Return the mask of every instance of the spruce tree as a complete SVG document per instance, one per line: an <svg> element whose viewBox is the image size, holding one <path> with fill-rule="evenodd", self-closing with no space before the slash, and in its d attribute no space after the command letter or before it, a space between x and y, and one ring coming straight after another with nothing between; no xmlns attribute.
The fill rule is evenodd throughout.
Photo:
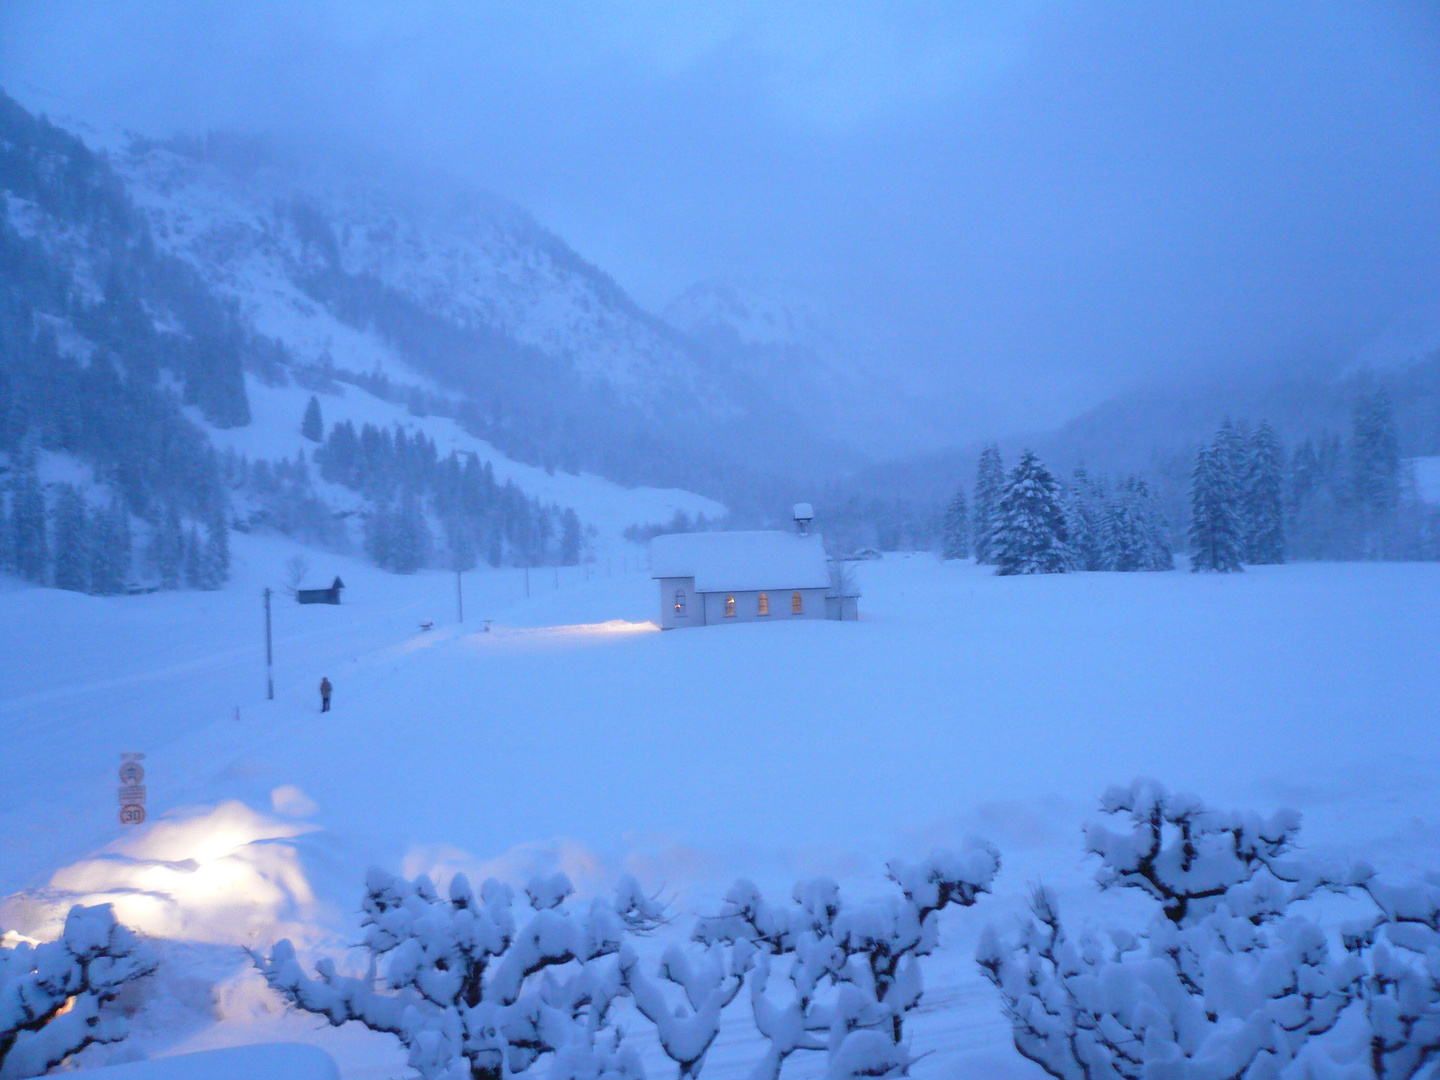
<svg viewBox="0 0 1440 1080"><path fill-rule="evenodd" d="M999 526L999 504L1006 487L1006 479L998 445L992 442L984 447L979 457L973 503L972 524L975 556L978 562L990 564L996 561L993 549L996 532Z"/></svg>
<svg viewBox="0 0 1440 1080"><path fill-rule="evenodd" d="M970 525L967 504L963 485L958 487L954 496L946 508L943 523L942 546L942 558L948 560L967 559L970 555Z"/></svg>
<svg viewBox="0 0 1440 1080"><path fill-rule="evenodd" d="M582 554L583 542L582 527L578 515L573 508L567 508L562 516L560 543L560 561L565 565L578 565Z"/></svg>
<svg viewBox="0 0 1440 1080"><path fill-rule="evenodd" d="M129 528L129 516L123 504L117 498L106 511L96 511L93 517L93 541L90 577L92 592L99 595L115 595L123 592L131 564L131 540Z"/></svg>
<svg viewBox="0 0 1440 1080"><path fill-rule="evenodd" d="M477 556L475 544L467 521L460 519L452 524L450 531L451 568L458 572L472 570L477 564Z"/></svg>
<svg viewBox="0 0 1440 1080"><path fill-rule="evenodd" d="M1360 398L1355 407L1351 448L1354 505L1358 512L1360 554L1369 558L1383 557L1389 553L1387 543L1390 520L1399 504L1401 489L1401 464L1398 439L1392 407L1387 394L1382 389Z"/></svg>
<svg viewBox="0 0 1440 1080"><path fill-rule="evenodd" d="M1074 471L1072 483L1065 502L1066 522L1070 543L1073 570L1096 571L1109 568L1105 561L1101 546L1102 498L1103 486L1091 478L1082 465Z"/></svg>
<svg viewBox="0 0 1440 1080"><path fill-rule="evenodd" d="M1214 446L1201 446L1192 475L1190 537L1192 544L1191 571L1232 572L1242 570L1242 541L1238 511L1239 497L1233 482L1230 465L1225 459L1225 452Z"/></svg>
<svg viewBox="0 0 1440 1080"><path fill-rule="evenodd" d="M11 501L11 535L14 551L15 572L24 579L38 583L45 582L49 558L46 506L44 496L33 468L29 466L21 471L15 481Z"/></svg>
<svg viewBox="0 0 1440 1080"><path fill-rule="evenodd" d="M178 507L173 501L166 505L152 538L151 555L162 588L168 590L179 589L182 580L184 557L184 536Z"/></svg>
<svg viewBox="0 0 1440 1080"><path fill-rule="evenodd" d="M1141 530L1137 520L1131 491L1122 484L1105 503L1101 521L1101 538L1102 560L1108 570L1123 572L1132 572L1142 568L1145 554Z"/></svg>
<svg viewBox="0 0 1440 1080"><path fill-rule="evenodd" d="M1245 560L1252 564L1278 564L1284 562L1285 538L1282 450L1278 439L1268 422L1262 421L1250 436L1244 476L1243 495L1245 510Z"/></svg>
<svg viewBox="0 0 1440 1080"><path fill-rule="evenodd" d="M302 420L301 429L302 436L312 442L320 443L324 436L324 429L320 406L317 396L311 395Z"/></svg>
<svg viewBox="0 0 1440 1080"><path fill-rule="evenodd" d="M429 549L429 534L418 496L412 491L405 491L398 512L394 515L391 542L390 569L400 573L413 573L424 564Z"/></svg>
<svg viewBox="0 0 1440 1080"><path fill-rule="evenodd" d="M1010 476L998 506L999 526L995 534L993 551L998 574L1005 575L1066 572L1070 561L1068 535L1058 482L1031 451L1026 450Z"/></svg>
<svg viewBox="0 0 1440 1080"><path fill-rule="evenodd" d="M5 497L4 492L0 490L0 572L13 572L15 568L15 560L13 519L9 509L8 501Z"/></svg>
<svg viewBox="0 0 1440 1080"><path fill-rule="evenodd" d="M92 557L91 540L84 499L73 485L61 484L55 501L53 534L55 551L54 584L58 588L70 591L84 592L88 590Z"/></svg>
<svg viewBox="0 0 1440 1080"><path fill-rule="evenodd" d="M388 503L382 500L376 502L365 521L365 548L373 562L381 568L390 569L392 564L393 531L392 522L393 515Z"/></svg>
<svg viewBox="0 0 1440 1080"><path fill-rule="evenodd" d="M1144 555L1139 569L1149 571L1168 571L1174 569L1173 551L1166 522L1155 499L1144 480L1137 477L1130 480L1134 508L1143 543Z"/></svg>
<svg viewBox="0 0 1440 1080"><path fill-rule="evenodd" d="M1216 464L1225 474L1236 497L1234 508L1243 551L1249 528L1243 495L1248 453L1248 432L1243 424L1235 425L1227 415L1216 434L1213 445Z"/></svg>
<svg viewBox="0 0 1440 1080"><path fill-rule="evenodd" d="M187 588L194 589L202 588L205 577L203 565L203 550L197 526L192 523L185 536L183 560L185 584Z"/></svg>
<svg viewBox="0 0 1440 1080"><path fill-rule="evenodd" d="M208 590L220 589L229 578L230 557L228 527L223 506L213 512L207 526L206 537L201 557L201 569L199 587Z"/></svg>

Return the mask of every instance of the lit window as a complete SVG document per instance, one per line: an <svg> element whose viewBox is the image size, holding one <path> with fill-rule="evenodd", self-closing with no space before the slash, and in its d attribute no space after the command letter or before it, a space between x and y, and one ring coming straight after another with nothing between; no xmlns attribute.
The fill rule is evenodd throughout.
<svg viewBox="0 0 1440 1080"><path fill-rule="evenodd" d="M803 598L801 592L797 591L792 594L792 614L803 614Z"/></svg>
<svg viewBox="0 0 1440 1080"><path fill-rule="evenodd" d="M677 616L683 617L686 612L686 595L684 590L676 590L674 602L674 611Z"/></svg>
<svg viewBox="0 0 1440 1080"><path fill-rule="evenodd" d="M758 616L768 616L770 612L768 593L760 592L758 599Z"/></svg>
<svg viewBox="0 0 1440 1080"><path fill-rule="evenodd" d="M725 600L724 613L724 617L734 617L736 613L736 602L733 595L727 595Z"/></svg>

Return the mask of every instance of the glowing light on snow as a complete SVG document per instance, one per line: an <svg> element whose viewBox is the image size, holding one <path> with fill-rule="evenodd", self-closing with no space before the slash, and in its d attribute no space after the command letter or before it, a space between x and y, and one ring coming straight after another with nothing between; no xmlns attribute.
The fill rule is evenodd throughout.
<svg viewBox="0 0 1440 1080"><path fill-rule="evenodd" d="M234 800L185 815L165 818L54 874L40 901L26 913L35 933L51 922L57 931L70 904L110 902L121 921L150 935L205 942L244 944L293 932L293 923L305 919L315 900L293 844L285 842L317 828L303 822L278 822Z"/></svg>

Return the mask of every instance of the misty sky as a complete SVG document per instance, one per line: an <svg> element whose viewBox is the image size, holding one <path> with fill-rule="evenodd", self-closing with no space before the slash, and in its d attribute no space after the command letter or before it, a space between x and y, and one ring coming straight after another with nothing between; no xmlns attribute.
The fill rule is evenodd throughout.
<svg viewBox="0 0 1440 1080"><path fill-rule="evenodd" d="M847 349L995 426L1048 424L1123 387L1213 368L1346 355L1397 318L1440 301L1440 6L1432 3L763 3L492 3L481 0L250 0L213 4L193 0L11 0L0 5L0 82L23 100L160 133L178 128L268 131L444 170L523 204L654 310L697 279L759 281L808 298L834 319Z"/></svg>

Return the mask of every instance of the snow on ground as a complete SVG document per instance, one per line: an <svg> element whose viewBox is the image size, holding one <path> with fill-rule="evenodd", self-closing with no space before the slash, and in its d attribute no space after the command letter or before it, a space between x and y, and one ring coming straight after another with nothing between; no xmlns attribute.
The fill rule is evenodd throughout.
<svg viewBox="0 0 1440 1080"><path fill-rule="evenodd" d="M535 571L494 571L466 575L466 626L454 625L454 575L395 577L350 560L309 555L317 580L339 571L349 587L340 608L275 603L275 701L265 701L260 587L279 584L294 546L276 538L236 536L236 581L223 592L99 598L14 586L0 590L0 727L7 767L0 826L0 925L41 937L72 899L110 899L128 922L163 938L168 959L128 1045L91 1050L91 1061L271 1040L313 1041L335 1055L346 1078L405 1075L394 1041L281 1013L235 949L289 934L309 953L344 955L366 867L524 879L533 870L563 868L585 893L606 888L622 869L674 897L680 929L740 873L783 892L800 874L831 873L849 890L879 890L883 861L984 834L1006 857L996 895L944 922L944 952L928 961L926 1010L916 1023L917 1076L1036 1076L1012 1050L992 992L975 974L972 946L981 926L1021 911L1030 884L1043 878L1071 912L1094 917L1134 902L1093 894L1077 830L1106 785L1149 774L1224 806L1301 809L1311 851L1364 856L1398 877L1440 867L1440 744L1434 724L1440 693L1440 565L1302 564L1213 577L1182 573L1006 578L917 555L861 565L862 620L656 631L656 586L636 569ZM144 751L152 824L127 831L116 822L115 771L122 751ZM721 1035L704 1072L714 1080L742 1077L757 1050L738 1022ZM325 674L336 684L335 711L321 716L315 686Z"/></svg>
<svg viewBox="0 0 1440 1080"><path fill-rule="evenodd" d="M499 483L511 481L526 494L548 504L574 508L584 523L601 531L597 551L634 554L630 545L621 542L620 534L631 524L668 523L681 509L692 518L702 513L712 519L722 518L729 512L717 501L680 489L628 488L592 474L548 473L542 468L512 461L487 442L468 434L452 419L436 416L416 417L403 405L386 401L352 385L338 384L335 393L318 394L326 433L337 423L351 421L359 430L366 422L388 429L400 424L411 436L419 429L434 441L442 459L452 451L475 453L481 462L490 464ZM197 409L186 410L206 430L215 446L257 459L293 458L303 450L308 458L317 446L300 435L300 424L311 392L298 386L270 387L247 375L245 384L253 416L249 426L218 429L207 426ZM325 489L326 498L338 505L359 505L358 495L319 480L318 470L313 479Z"/></svg>

